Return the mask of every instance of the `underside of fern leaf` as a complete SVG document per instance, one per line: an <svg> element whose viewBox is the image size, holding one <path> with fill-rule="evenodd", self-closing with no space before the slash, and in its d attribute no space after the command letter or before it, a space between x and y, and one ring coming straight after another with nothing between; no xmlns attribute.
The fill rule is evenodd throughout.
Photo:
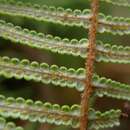
<svg viewBox="0 0 130 130"><path fill-rule="evenodd" d="M14 16L20 16L28 18L31 18L40 21L47 21L60 24L72 26L77 26L82 27L86 29L88 29L90 25L91 14L91 10L86 9L83 11L77 10L71 11L73 10L69 9L64 10L64 9L60 7L56 9L55 7L49 7L45 5L41 7L39 5L35 5L27 4L21 2L17 2L14 0L0 0L0 14ZM98 31L101 33L107 32L109 33L122 35L126 34L130 34L130 19L128 18L119 17L105 16L104 14L100 13L99 16L99 26Z"/></svg>
<svg viewBox="0 0 130 130"><path fill-rule="evenodd" d="M42 123L47 122L52 124L61 125L68 125L72 127L77 128L79 127L80 107L79 105L74 105L70 107L67 105L65 105L61 107L57 104L53 104L49 103L48 102L43 104L41 101L37 101L33 102L33 101L29 99L27 100L22 99L24 98L19 98L15 99L11 97L7 98L3 97L5 96L0 95L0 111L1 111L0 115L1 115L4 117L21 118L19 119L25 120L29 120L33 122L37 121ZM117 126L120 124L119 121L119 119L121 115L121 111L119 110L112 110L102 113L91 108L90 107L89 114L89 129L92 130L98 130L102 128L106 128L110 127Z"/></svg>
<svg viewBox="0 0 130 130"><path fill-rule="evenodd" d="M76 70L72 68L68 69L65 67L59 67L55 65L49 66L48 64L44 63L39 64L39 63L34 61L32 62L29 61L25 59L20 61L19 59L15 58L10 59L9 57L0 57L0 70L1 68L0 75L1 75L7 78L10 78L15 77L16 79L20 79L24 78L26 80L33 80L37 82L41 82L46 84L51 83L55 85L59 85L63 87L75 88L76 89L79 91L83 91L85 87L85 69L81 68L80 68L77 70ZM119 99L123 99L130 100L130 86L125 84L120 83L103 77L100 77L95 74L93 77L93 86L95 87L96 91L95 90L96 95L101 97L104 95L115 98Z"/></svg>
<svg viewBox="0 0 130 130"><path fill-rule="evenodd" d="M54 53L57 52L61 54L67 54L77 56L79 56L83 58L86 58L88 50L88 44L89 44L87 39L82 39L79 41L75 39L70 40L66 38L62 39L59 37L54 37L51 35L46 35L42 33L38 33L34 31L30 31L27 29L22 29L22 28L18 26L14 26L14 25L10 23L6 23L6 22L1 20L0 23L0 37L2 37L5 39L11 40L11 41L16 43L25 45L42 50L48 50L54 52ZM97 54L96 61L99 62L103 62L120 63L129 64L130 62L130 47L126 46L126 47L114 45L107 44L103 44L101 41L97 41L97 45L96 50L97 48Z"/></svg>

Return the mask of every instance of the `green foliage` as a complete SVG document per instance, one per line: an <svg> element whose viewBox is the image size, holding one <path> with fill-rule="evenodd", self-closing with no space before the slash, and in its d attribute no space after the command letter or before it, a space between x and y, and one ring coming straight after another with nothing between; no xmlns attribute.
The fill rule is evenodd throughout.
<svg viewBox="0 0 130 130"><path fill-rule="evenodd" d="M4 96L0 95L0 104L2 104L0 107L0 111L1 111L0 115L1 115L4 117L8 117L19 118L23 120L28 120L32 122L36 122L37 121L41 123L43 123L47 122L51 124L73 126L71 127L78 128L79 126L80 110L80 106L78 105L74 105L70 107L68 105L60 106L57 104L53 104L53 105L49 103L48 102L43 104L41 101L37 101L33 102L33 101L29 99L27 100L22 99L24 98L20 98L14 99L13 97L5 98ZM120 117L121 113L121 111L119 110L112 110L102 113L91 108L90 107L89 114L89 129L91 130L96 129L94 130L98 130L101 128L106 128L114 126L118 126L120 124L118 118ZM106 123L107 120L107 125Z"/></svg>
<svg viewBox="0 0 130 130"><path fill-rule="evenodd" d="M9 78L16 77L14 78L19 79L23 78L26 80L33 80L37 82L41 82L47 84L51 83L55 85L59 85L63 87L68 86L66 87L75 88L79 90L83 90L84 86L84 82L83 81L85 77L84 70L85 69L78 69L77 71L72 68L68 69L65 67L60 67L60 68L56 65L49 66L48 64L44 63L38 64L40 63L36 62L35 61L30 63L30 61L25 59L24 59L20 61L19 59L15 58L9 59L11 58L5 57L0 57L0 70L1 68L0 75L6 76L4 77Z"/></svg>
<svg viewBox="0 0 130 130"><path fill-rule="evenodd" d="M41 6L37 5L33 5L29 3L27 4L21 2L17 2L14 0L0 0L0 14L8 15L13 16L17 16L29 18L34 19L40 21L44 21L51 22L64 25L75 26L82 27L86 29L88 29L90 25L91 11L88 9L82 10L84 11L78 10L76 10L72 11L71 9L67 9L65 10L62 8L61 7L57 8L53 7L49 7L45 5ZM101 33L107 32L116 35L114 34L122 35L126 34L130 34L130 18L117 17L107 16L103 15L105 14L100 13L99 16L99 26L98 31Z"/></svg>
<svg viewBox="0 0 130 130"><path fill-rule="evenodd" d="M31 62L29 60L25 59L24 59L20 61L19 59L15 58L10 59L9 57L0 57L0 70L1 68L0 75L1 75L7 78L11 78L14 77L17 79L21 79L23 78L28 81L31 80L38 82L41 82L47 84L51 83L57 86L65 87L74 88L81 92L82 91L84 90L85 86L85 69L81 68L77 69L79 70L72 69L74 68L67 69L67 68L63 66L61 67L56 66L58 65L53 65L49 67L49 65L45 63L43 63L39 64L39 63L35 61ZM105 78L103 77L99 77L99 76L95 74L93 77L93 86L94 86L96 90L95 92L97 96L101 97L104 95L115 98L120 99L130 100L130 86L119 82L113 81L110 79Z"/></svg>
<svg viewBox="0 0 130 130"><path fill-rule="evenodd" d="M100 0L102 1L110 3L115 5L122 6L128 6L129 8L130 4L129 0Z"/></svg>
<svg viewBox="0 0 130 130"><path fill-rule="evenodd" d="M95 88L95 91L96 95L100 96L98 97L103 97L103 95L107 95L106 96L118 99L121 99L128 100L129 102L130 98L129 99L130 91L130 86L116 81L114 81L110 79L106 79L105 77L101 77L100 79L100 77L96 75L96 76L93 77L94 81L93 79L93 85L98 87Z"/></svg>
<svg viewBox="0 0 130 130"><path fill-rule="evenodd" d="M61 39L60 37L54 37L51 35L46 35L42 33L38 33L35 31L31 31L27 29L22 29L21 27L17 26L15 26L11 23L6 23L5 21L1 20L0 21L0 37L2 37L5 39L10 40L18 44L26 45L30 47L35 48L42 50L48 50L54 53L65 54L76 56L79 56L83 58L86 58L87 54L88 44L88 39L82 39L79 41L76 39L69 40L68 38ZM96 61L99 62L106 62L117 63L130 64L130 47L126 46L127 47L121 46L107 44L103 44L101 41L97 41L97 54Z"/></svg>
<svg viewBox="0 0 130 130"><path fill-rule="evenodd" d="M46 84L50 83L57 86L62 87L66 87L75 89L81 93L85 87L86 71L83 67L76 70L73 68L59 67L56 65L52 65L50 66L46 63L39 63L36 61L31 62L27 59L22 60L15 58L10 58L6 56L0 56L0 76L7 78L26 79L24 80L31 81L40 82ZM23 120L28 120L32 122L48 123L58 125L62 125L69 126L75 128L79 128L80 110L80 105L72 105L71 107L67 105L60 106L59 104L43 103L40 101L35 101L35 102L30 99L26 100L20 97L16 99L12 97L6 98L2 95L0 95L0 115L4 117L19 118ZM30 47L35 48L41 50L46 50L50 51L54 53L65 54L75 56L79 56L82 58L87 58L88 46L89 44L88 39L83 39L79 40L75 39L70 40L67 38L62 39L59 37L54 37L51 35L47 35L26 29L23 29L19 26L15 26L11 23L7 23L0 19L0 37L11 41L17 44L26 45ZM34 19L38 21L42 21L51 22L63 25L71 26L75 26L82 27L89 30L90 24L91 14L91 10L87 9L80 11L81 10L64 9L60 7L57 8L53 7L49 7L45 5L41 6L37 5L27 4L13 0L0 0L0 14L4 15L24 17ZM102 97L105 96L117 99L121 99L130 101L130 85L124 84L104 77L100 77L96 74L93 74L92 85L93 85L94 93L92 96ZM105 44L101 41L97 41L96 50L96 61L98 62L130 64L130 47L126 46L126 47L114 45L110 45L109 43ZM107 16L99 12L98 31L99 33L103 33L107 32L116 35L121 35L130 34L130 18L117 17ZM88 117L89 121L89 130L99 130L103 128L108 128L120 125L119 119L122 114L120 110L110 110L103 113L96 111L92 108L90 108ZM18 127L11 123L6 124L4 119L0 118L0 129L7 130L22 130L22 128ZM129 6L128 1L124 0L113 0L100 0L102 1L110 3L117 5Z"/></svg>
<svg viewBox="0 0 130 130"><path fill-rule="evenodd" d="M21 127L16 127L14 123L11 122L7 123L6 122L4 118L0 117L0 130L23 130L23 128Z"/></svg>

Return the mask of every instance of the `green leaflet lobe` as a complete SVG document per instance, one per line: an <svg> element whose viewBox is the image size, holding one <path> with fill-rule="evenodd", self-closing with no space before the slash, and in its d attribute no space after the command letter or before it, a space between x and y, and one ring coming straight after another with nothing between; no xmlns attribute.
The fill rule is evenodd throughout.
<svg viewBox="0 0 130 130"><path fill-rule="evenodd" d="M16 79L20 79L24 78L26 80L33 80L37 82L41 82L47 84L52 83L52 84L64 87L74 88L81 92L82 91L84 90L85 84L85 69L81 68L80 68L77 70L76 70L72 68L68 69L65 67L59 67L55 65L49 66L48 64L44 63L39 64L39 63L35 61L31 62L25 59L20 61L19 59L15 58L9 59L11 58L5 57L0 57L0 75L5 76L3 77L10 78L15 77ZM99 75L94 74L93 79L93 87L94 85L96 95L101 97L104 95L115 98L119 99L130 100L130 86L119 82L113 81L113 80L102 77L97 76Z"/></svg>
<svg viewBox="0 0 130 130"><path fill-rule="evenodd" d="M82 27L86 29L88 29L90 25L91 11L88 9L86 9L82 11L75 9L77 10L72 11L71 9L67 9L65 10L62 8L61 7L57 8L53 7L49 7L45 5L41 6L37 5L27 4L21 2L17 2L12 0L0 0L0 14L4 14L12 16L20 16L28 18L31 18L40 21L44 21L56 23L64 25L75 26ZM119 17L105 16L104 14L100 13L99 16L99 26L98 31L101 33L107 32L113 34L123 35L126 34L130 34L130 19L128 18Z"/></svg>
<svg viewBox="0 0 130 130"><path fill-rule="evenodd" d="M113 4L114 5L122 6L126 6L127 8L127 6L130 7L130 3L129 0L100 0L102 1Z"/></svg>
<svg viewBox="0 0 130 130"><path fill-rule="evenodd" d="M61 54L66 54L75 56L79 56L83 58L86 58L87 49L88 45L88 39L82 39L79 41L75 39L70 40L66 38L62 39L59 37L54 37L51 35L46 35L42 33L38 33L34 31L31 31L27 29L22 29L22 28L18 26L14 26L14 25L10 23L6 23L6 22L1 20L0 23L0 37L2 37L5 39L11 40L12 41L18 44L22 44L25 45L42 50L48 50L55 53L57 52ZM96 61L99 62L103 62L120 63L129 64L130 62L130 47L126 46L126 47L114 45L104 44L100 41L97 41L97 46L96 48L97 52Z"/></svg>
<svg viewBox="0 0 130 130"><path fill-rule="evenodd" d="M45 103L40 102L42 101L37 101L33 102L33 101L29 99L27 100L22 99L24 98L20 98L14 99L13 97L5 98L4 96L0 95L0 111L1 111L0 115L4 116L5 117L19 118L23 120L28 120L34 122L39 121L37 122L43 123L47 122L48 123L59 125L68 125L72 127L77 128L79 127L80 110L80 106L78 105L74 105L70 107L67 105L60 106L57 104L52 104L47 102ZM90 130L94 129L98 130L101 128L106 128L114 126L118 126L120 123L119 124L119 119L121 115L121 111L119 110L112 110L102 113L91 108L90 107L89 114L89 126Z"/></svg>

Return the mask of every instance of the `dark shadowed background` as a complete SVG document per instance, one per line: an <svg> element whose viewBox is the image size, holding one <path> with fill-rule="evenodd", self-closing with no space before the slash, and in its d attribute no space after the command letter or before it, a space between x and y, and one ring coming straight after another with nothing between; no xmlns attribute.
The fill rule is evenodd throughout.
<svg viewBox="0 0 130 130"><path fill-rule="evenodd" d="M52 103L58 103L62 105L65 104L71 105L76 103L79 104L81 99L80 95L77 91L72 89L62 88L51 85L46 85L39 83L32 82L28 82L24 80L6 79L0 76L0 94L3 94L7 96L19 97L30 98L34 100L41 100L44 102L48 101ZM26 46L19 45L6 40L0 38L0 55L4 56L15 57L22 59L27 58L33 61L33 60L41 62L45 62L49 64L56 64L59 66L65 66L69 68L71 67L75 68L84 67L85 61L79 57L75 57L71 56L55 54L47 51L40 51L36 49L32 49ZM82 28L74 27L63 26L61 25L44 22L38 22L34 20L16 17L9 17L0 15L0 19L3 19L16 25L20 25L24 28L26 28L47 34L51 34L55 36L59 36L63 38L68 37L66 38L72 39L74 38L79 39L84 38L88 38L88 31ZM109 64L103 63L95 63L95 72L102 76L125 83L130 84L130 65ZM16 0L18 1L29 2L39 4L41 5L44 4L50 5L58 7L60 6L65 8L80 9L82 10L86 8L90 8L88 0ZM96 100L95 109L103 111L108 110L111 108L116 108L114 109L120 108L126 113L130 114L130 103L128 102L104 97L104 98ZM72 130L71 128L46 124L32 123L24 121L17 120L13 120L16 124L24 126L26 130ZM113 6L109 4L101 3L100 6L100 12L103 12L108 15L108 14L116 16L130 17L130 8L119 7ZM130 36L114 36L106 33L104 34L98 34L97 36L98 40L104 41L104 43L117 44L117 45L121 44L125 46L128 45L130 46ZM109 130L130 130L130 117L121 119L121 126L116 128L110 129ZM7 120L12 120L11 118Z"/></svg>

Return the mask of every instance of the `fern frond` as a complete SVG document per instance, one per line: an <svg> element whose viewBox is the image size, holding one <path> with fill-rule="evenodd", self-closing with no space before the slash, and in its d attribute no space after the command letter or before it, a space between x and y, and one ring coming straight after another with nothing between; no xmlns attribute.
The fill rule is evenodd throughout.
<svg viewBox="0 0 130 130"><path fill-rule="evenodd" d="M127 85L113 80L105 78L106 77L100 77L97 75L96 74L93 78L93 85L96 86L95 89L95 94L100 97L103 97L105 95L108 97L119 99L127 100L130 101L130 96L129 98L130 94L130 85Z"/></svg>
<svg viewBox="0 0 130 130"><path fill-rule="evenodd" d="M106 128L110 128L115 126L119 126L120 125L119 120L121 115L121 111L119 110L112 110L114 109L105 112L103 113L99 112L101 111L96 111L96 112L92 109L89 110L89 116L90 114L89 121L90 119L89 124L90 130L98 130ZM96 117L96 119L93 118ZM100 116L100 120L99 118Z"/></svg>
<svg viewBox="0 0 130 130"><path fill-rule="evenodd" d="M96 61L100 62L104 62L109 63L107 62L115 63L126 64L130 64L130 47L128 46L116 45L104 44L103 42L99 41L97 41L97 45L96 50L97 52Z"/></svg>
<svg viewBox="0 0 130 130"><path fill-rule="evenodd" d="M70 40L66 38L64 39L59 38L61 37L54 37L51 35L46 35L42 33L38 33L34 31L30 31L27 29L22 29L21 27L17 26L15 26L11 23L6 23L5 21L1 20L0 21L0 37L2 37L5 39L7 39L19 44L21 44L29 46L33 48L35 48L43 50L47 50L51 51L55 53L57 52L61 54L66 54L75 56L79 56L83 58L86 58L86 54L88 49L88 39L82 39L79 41L75 39ZM125 64L130 63L130 47L126 46L127 47L113 45L105 44L104 45L101 41L97 41L97 48L96 46L97 52L96 61L99 62L104 62L119 63L123 63Z"/></svg>
<svg viewBox="0 0 130 130"><path fill-rule="evenodd" d="M0 57L0 75L7 77L5 78L10 78L15 77L16 79L20 79L24 78L26 80L33 80L37 82L41 82L47 84L51 83L55 85L59 85L63 87L67 86L67 87L79 89L79 90L84 88L84 79L83 75L80 75L81 72L85 70L83 69L78 69L77 71L72 68L68 69L65 67L60 67L60 68L56 65L49 66L48 64L44 63L38 64L40 63L33 61L34 62L30 62L29 60L24 59L20 61L19 59L15 58L10 59L9 57Z"/></svg>
<svg viewBox="0 0 130 130"><path fill-rule="evenodd" d="M85 70L86 69L80 68L77 70L76 70L72 68L68 69L65 67L59 67L55 65L53 65L49 67L46 63L42 63L40 64L36 62L35 61L30 63L28 60L21 60L14 58L11 59L7 57L0 57L0 75L5 76L3 77L10 78L15 77L16 79L20 79L24 78L26 80L33 80L37 82L40 82L48 84L51 83L55 85L59 85L63 87L68 86L66 87L73 88L74 88L81 92L82 91L84 90L85 86ZM105 95L111 97L113 97L119 99L123 99L130 100L130 86L125 84L120 83L103 77L100 77L95 74L93 77L93 86L94 86L96 90L95 92L97 96L101 96Z"/></svg>
<svg viewBox="0 0 130 130"><path fill-rule="evenodd" d="M114 5L122 6L129 7L130 7L130 4L128 0L101 0L101 1L113 4Z"/></svg>
<svg viewBox="0 0 130 130"><path fill-rule="evenodd" d="M1 20L0 21L0 37L4 37L2 38L7 39L19 44L27 45L33 48L35 48L43 50L48 50L54 52L54 53L57 52L61 54L67 54L71 55L84 57L86 56L87 48L87 39L83 39L79 41L75 39L74 39L70 41L69 39L65 38L66 39L62 39L59 37L54 37L51 35L46 35L42 33L38 33L34 31L31 31L27 29L23 29L19 26L15 26L11 23L6 23L5 21Z"/></svg>
<svg viewBox="0 0 130 130"><path fill-rule="evenodd" d="M29 120L33 122L40 121L38 122L43 123L47 122L51 124L62 125L68 125L75 128L79 127L80 110L80 106L78 105L74 105L70 107L68 105L60 106L57 104L45 103L40 102L42 101L37 101L33 102L33 101L29 99L27 100L22 99L24 98L20 98L14 99L13 97L5 98L4 96L0 95L0 115L4 116L5 117L19 118L23 120ZM89 114L89 124L90 130L96 128L96 130L97 130L100 128L105 128L119 125L119 119L121 115L121 111L119 110L111 110L104 113L102 113L98 111L96 111L91 108L90 107Z"/></svg>
<svg viewBox="0 0 130 130"><path fill-rule="evenodd" d="M80 114L79 107L78 105L75 105L70 108L69 106L65 105L61 107L57 104L52 105L51 103L44 103L44 104L40 101L33 102L33 101L29 99L27 100L22 99L24 98L20 98L14 99L13 97L5 98L5 97L1 95L0 98L0 115L4 117L20 118L20 119L24 120L28 120L34 122L39 121L37 122L43 123L47 123L59 125L69 125L74 127L78 127L79 125L78 123L79 119L78 119Z"/></svg>
<svg viewBox="0 0 130 130"><path fill-rule="evenodd" d="M14 123L10 122L6 123L6 120L4 118L0 117L0 130L23 130L23 128L21 127L17 127Z"/></svg>
<svg viewBox="0 0 130 130"><path fill-rule="evenodd" d="M79 26L83 26L83 22L85 22L86 26L87 29L88 27L88 23L91 16L90 10L86 10L82 12L79 10L72 11L71 9L66 9L66 10L61 7L57 8L51 6L51 7L46 6L48 5L39 6L41 5L34 5L30 3L26 4L21 2L17 2L14 0L0 0L0 12L1 14L5 14L13 16L21 16L29 18L32 18L39 21L44 21L62 24L65 25L69 25L73 26L74 25ZM82 19L82 21L79 20Z"/></svg>
<svg viewBox="0 0 130 130"><path fill-rule="evenodd" d="M88 9L83 10L85 11L76 10L72 11L73 10L69 9L64 10L64 9L60 7L56 9L55 7L50 7L43 5L43 6L27 4L21 2L17 2L14 0L0 0L0 14L6 15L5 14L12 16L20 16L28 18L31 18L40 21L47 21L60 24L66 25L83 27L86 29L88 29L90 25L91 13L92 12ZM99 16L99 26L98 30L100 33L109 32L109 33L122 35L126 34L130 34L130 18L117 17L107 16L103 15L105 14L100 13Z"/></svg>
<svg viewBox="0 0 130 130"><path fill-rule="evenodd" d="M107 32L112 34L114 35L118 34L119 35L130 34L130 18L118 17L113 17L109 15L107 16L103 15L105 14L100 13L99 16L99 26L98 31L101 33Z"/></svg>

